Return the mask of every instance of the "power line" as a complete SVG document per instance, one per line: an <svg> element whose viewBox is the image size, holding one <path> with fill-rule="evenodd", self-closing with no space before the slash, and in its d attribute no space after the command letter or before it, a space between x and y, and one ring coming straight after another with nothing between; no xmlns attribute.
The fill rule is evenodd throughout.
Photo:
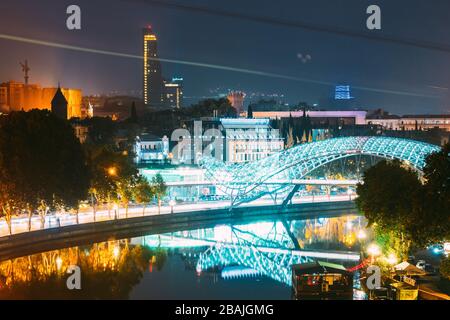
<svg viewBox="0 0 450 320"><path fill-rule="evenodd" d="M139 3L164 7L213 15L239 19L261 23L300 29L317 32L332 34L336 35L363 39L372 41L376 41L408 46L418 48L450 53L450 45L402 38L391 36L382 35L374 33L369 34L367 33L354 31L337 27L326 26L294 21L284 20L271 17L258 16L244 13L239 13L233 12L201 6L195 6L178 3L159 0L122 0L120 1Z"/></svg>
<svg viewBox="0 0 450 320"><path fill-rule="evenodd" d="M240 73L288 80L329 86L334 86L335 83L312 79L298 77L255 70L239 68L228 66L204 63L192 61L160 58L149 58L150 60L154 60L162 62L178 64L197 67L207 68ZM120 52L83 47L48 41L5 34L0 34L0 39L50 47L88 53L98 54L117 57L143 60L144 57L140 55L131 54ZM429 98L439 98L439 96L433 95L429 95L411 92L378 88L358 86L352 86L356 89L373 92L416 97Z"/></svg>

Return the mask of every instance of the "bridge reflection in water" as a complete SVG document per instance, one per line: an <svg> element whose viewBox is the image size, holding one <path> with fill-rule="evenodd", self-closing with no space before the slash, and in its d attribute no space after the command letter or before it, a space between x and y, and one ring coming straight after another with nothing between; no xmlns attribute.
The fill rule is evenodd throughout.
<svg viewBox="0 0 450 320"><path fill-rule="evenodd" d="M298 221L292 221L286 224L279 221L273 222L262 222L244 225L226 226L219 226L214 228L171 233L172 234L146 236L142 238L142 244L149 247L164 247L179 248L198 247L203 250L199 254L195 266L197 273L220 271L223 278L227 279L232 278L263 275L289 286L291 285L291 265L318 260L329 260L338 261L351 265L356 265L360 259L358 234L364 230L365 222L363 218L358 216L348 216L339 218L327 218ZM296 238L292 240L285 227L285 225ZM299 250L295 249L294 241L298 242Z"/></svg>
<svg viewBox="0 0 450 320"><path fill-rule="evenodd" d="M125 299L133 295L139 298L147 298L149 295L142 295L142 290L153 290L154 297L159 297L162 289L173 298L192 298L192 290L201 287L207 292L206 298L213 296L220 298L224 296L230 298L220 291L217 281L218 276L225 280L239 279L232 284L235 289L232 297L243 290L248 290L244 298L271 296L276 289L281 295L276 298L288 298L287 291L291 283L291 265L316 260L334 260L351 266L358 265L360 241L357 236L366 225L364 217L348 215L336 218L322 218L284 222L261 222L243 225L224 225L211 228L140 237L131 239L115 240L83 246L51 251L0 262L0 299L81 299ZM82 273L82 290L67 290L66 285L67 270L72 265L80 266ZM257 277L264 285L258 287L258 294L248 289L254 285L239 278ZM172 287L173 277L177 277L176 286ZM200 281L192 283L192 275ZM299 249L295 249L294 240L298 242ZM155 278L147 278L154 272ZM291 230L289 235L285 225Z"/></svg>

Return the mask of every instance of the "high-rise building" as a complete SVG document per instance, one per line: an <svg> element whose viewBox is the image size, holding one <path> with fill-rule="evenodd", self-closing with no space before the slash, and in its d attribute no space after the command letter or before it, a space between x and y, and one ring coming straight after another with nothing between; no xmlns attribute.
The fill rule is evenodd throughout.
<svg viewBox="0 0 450 320"><path fill-rule="evenodd" d="M171 82L165 81L164 82L164 90L165 100L166 106L173 108L177 108L177 109L182 107L183 97L183 78L175 77L173 77Z"/></svg>
<svg viewBox="0 0 450 320"><path fill-rule="evenodd" d="M157 37L150 26L145 28L143 33L144 59L143 86L143 97L145 105L154 106L160 106L164 103L163 90L163 81L160 61L158 60L157 49Z"/></svg>

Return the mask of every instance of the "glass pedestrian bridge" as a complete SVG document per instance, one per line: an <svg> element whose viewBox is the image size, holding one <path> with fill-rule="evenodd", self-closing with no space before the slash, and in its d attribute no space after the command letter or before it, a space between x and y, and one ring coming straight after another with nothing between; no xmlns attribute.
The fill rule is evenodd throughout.
<svg viewBox="0 0 450 320"><path fill-rule="evenodd" d="M418 170L422 170L425 165L426 157L431 153L440 151L440 147L427 143L406 139L386 137L343 137L305 144L295 147L254 162L238 164L227 164L212 157L203 157L199 163L206 171L206 177L225 193L231 197L233 206L252 201L266 195L289 193L284 202L287 203L298 190L298 185L289 182L302 179L314 170L334 161L348 157L362 155L373 156L388 159L397 159L406 163ZM287 181L283 184L275 183L271 185L270 181Z"/></svg>

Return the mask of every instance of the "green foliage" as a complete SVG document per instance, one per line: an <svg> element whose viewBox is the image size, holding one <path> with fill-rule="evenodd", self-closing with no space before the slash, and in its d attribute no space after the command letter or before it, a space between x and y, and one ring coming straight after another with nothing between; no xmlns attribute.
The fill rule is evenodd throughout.
<svg viewBox="0 0 450 320"><path fill-rule="evenodd" d="M115 134L117 129L116 125L112 119L108 117L92 117L94 118L89 118L82 120L83 123L89 126L88 139L89 143L100 145L113 145L113 138Z"/></svg>
<svg viewBox="0 0 450 320"><path fill-rule="evenodd" d="M416 232L418 237L423 234L432 241L438 242L450 238L450 144L446 144L440 152L432 154L427 158L424 170L424 178L425 182L423 196L422 194L423 214L422 224Z"/></svg>
<svg viewBox="0 0 450 320"><path fill-rule="evenodd" d="M248 106L247 114L247 118L249 119L252 119L253 117L253 108L251 104Z"/></svg>
<svg viewBox="0 0 450 320"><path fill-rule="evenodd" d="M8 190L8 198L21 208L28 206L34 209L44 206L74 208L78 206L79 201L86 197L89 184L89 174L84 153L79 142L74 133L73 129L67 121L59 119L47 110L33 110L28 112L13 112L8 115L0 117L0 179L3 191Z"/></svg>
<svg viewBox="0 0 450 320"><path fill-rule="evenodd" d="M446 258L441 261L440 269L440 273L442 277L448 280L450 280L450 258Z"/></svg>
<svg viewBox="0 0 450 320"><path fill-rule="evenodd" d="M132 123L136 123L138 122L138 118L136 108L135 102L133 100L131 107L130 114L130 118L129 118Z"/></svg>
<svg viewBox="0 0 450 320"><path fill-rule="evenodd" d="M154 193L157 196L158 200L162 200L160 199L166 194L167 190L167 186L164 181L163 177L158 172L152 179L151 185Z"/></svg>
<svg viewBox="0 0 450 320"><path fill-rule="evenodd" d="M134 189L134 198L137 203L142 204L150 203L154 195L154 190L145 177L139 175L136 185Z"/></svg>
<svg viewBox="0 0 450 320"><path fill-rule="evenodd" d="M365 172L362 184L357 185L358 197L356 201L358 207L364 214L371 224L376 224L379 233L390 234L390 247L396 247L398 252L405 253L410 243L418 247L422 247L432 243L440 242L449 238L450 222L450 160L449 156L450 146L446 145L442 150L427 157L422 181L415 172L396 161L382 161Z"/></svg>
<svg viewBox="0 0 450 320"><path fill-rule="evenodd" d="M413 212L417 196L421 193L421 185L415 172L401 166L400 162L396 161L382 161L377 164L365 172L362 184L358 184L357 189L358 198L355 200L359 208L364 213L370 224L376 223L381 229L398 232L404 232L407 225L414 222Z"/></svg>
<svg viewBox="0 0 450 320"><path fill-rule="evenodd" d="M98 202L104 202L117 201L127 206L133 195L133 189L137 183L139 175L137 169L129 157L119 152L115 152L110 146L90 146L86 145L86 151L89 156L89 162L92 178L90 192Z"/></svg>

